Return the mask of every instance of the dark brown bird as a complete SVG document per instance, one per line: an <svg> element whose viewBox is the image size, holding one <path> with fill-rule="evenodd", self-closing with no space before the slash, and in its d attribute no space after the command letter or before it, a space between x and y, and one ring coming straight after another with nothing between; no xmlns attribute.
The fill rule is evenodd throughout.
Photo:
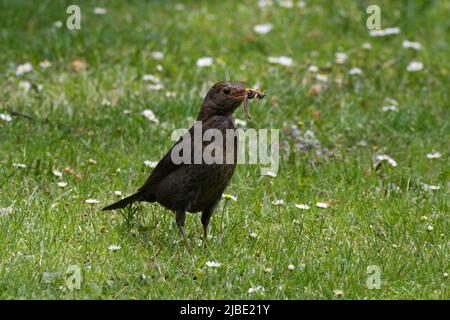
<svg viewBox="0 0 450 320"><path fill-rule="evenodd" d="M203 102L196 122L197 126L201 121L201 138L207 129L216 129L222 133L223 141L212 139L208 141L201 139L200 145L194 143L194 126L178 141L160 161L151 173L145 184L132 195L104 208L103 210L111 210L123 208L137 201L156 202L176 213L176 222L188 248L190 249L185 234L184 228L186 211L193 213L202 212L201 220L204 230L204 236L206 240L208 225L214 209L220 200L224 191L229 183L235 169L237 156L237 137L234 121L233 112L244 102L245 113L250 117L247 106L248 99L265 97L256 90L249 89L240 83L234 82L220 82L211 87ZM203 157L205 149L210 145L214 147L213 156L217 156L216 161L212 162L207 160ZM189 149L180 147L189 145L191 149L190 156L185 157L188 161L179 162L174 160L174 155L184 156ZM227 144L226 134L227 129L232 130L234 135ZM226 159L227 151L232 153L232 161ZM219 157L222 161L217 161Z"/></svg>

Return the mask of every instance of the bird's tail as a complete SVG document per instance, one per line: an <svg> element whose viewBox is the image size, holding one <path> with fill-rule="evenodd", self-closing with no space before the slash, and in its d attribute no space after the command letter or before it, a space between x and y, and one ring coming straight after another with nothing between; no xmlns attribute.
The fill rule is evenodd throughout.
<svg viewBox="0 0 450 320"><path fill-rule="evenodd" d="M123 208L130 204L131 204L137 201L142 200L142 194L139 192L138 192L121 200L110 205L102 209L102 211L113 210Z"/></svg>

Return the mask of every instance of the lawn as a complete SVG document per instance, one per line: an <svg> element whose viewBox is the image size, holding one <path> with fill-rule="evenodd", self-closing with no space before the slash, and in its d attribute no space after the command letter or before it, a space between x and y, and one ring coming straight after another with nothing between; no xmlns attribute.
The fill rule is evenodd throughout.
<svg viewBox="0 0 450 320"><path fill-rule="evenodd" d="M450 108L449 103L449 1L300 1L277 3L261 8L257 1L76 1L81 10L81 30L66 29L67 7L75 1L0 1L0 299L47 299L449 299L448 229ZM192 126L207 88L221 80L243 81L266 92L265 100L249 103L254 118L241 128L280 129L280 167L275 177L260 175L261 165L239 165L226 192L238 198L220 202L210 226L210 238L204 247L200 214L188 214L185 228L194 248L192 256L183 245L171 212L156 204L140 204L133 216L129 211L101 212L101 208L137 190L152 170L144 161L158 161L172 145L172 131ZM394 28L392 34L370 35L366 24L368 4L381 6L381 29ZM201 57L212 57L211 65L197 66ZM157 121L141 114L146 109L152 110ZM275 64L269 57L291 57ZM236 112L237 119L246 119L242 108ZM370 285L374 275L381 283L375 288Z"/></svg>

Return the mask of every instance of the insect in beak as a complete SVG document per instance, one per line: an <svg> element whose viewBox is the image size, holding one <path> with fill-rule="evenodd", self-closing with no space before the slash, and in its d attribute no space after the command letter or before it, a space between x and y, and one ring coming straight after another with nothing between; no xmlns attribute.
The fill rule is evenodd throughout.
<svg viewBox="0 0 450 320"><path fill-rule="evenodd" d="M261 100L262 99L265 97L265 94L253 89L245 89L246 94L245 95L243 101L244 111L248 119L251 120L252 118L248 106L248 100L255 99Z"/></svg>

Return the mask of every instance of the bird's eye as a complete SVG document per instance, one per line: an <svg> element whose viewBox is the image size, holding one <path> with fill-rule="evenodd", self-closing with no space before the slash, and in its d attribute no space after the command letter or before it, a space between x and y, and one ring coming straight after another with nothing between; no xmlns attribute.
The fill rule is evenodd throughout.
<svg viewBox="0 0 450 320"><path fill-rule="evenodd" d="M228 88L224 88L222 92L226 95L229 95L231 92L232 91Z"/></svg>

